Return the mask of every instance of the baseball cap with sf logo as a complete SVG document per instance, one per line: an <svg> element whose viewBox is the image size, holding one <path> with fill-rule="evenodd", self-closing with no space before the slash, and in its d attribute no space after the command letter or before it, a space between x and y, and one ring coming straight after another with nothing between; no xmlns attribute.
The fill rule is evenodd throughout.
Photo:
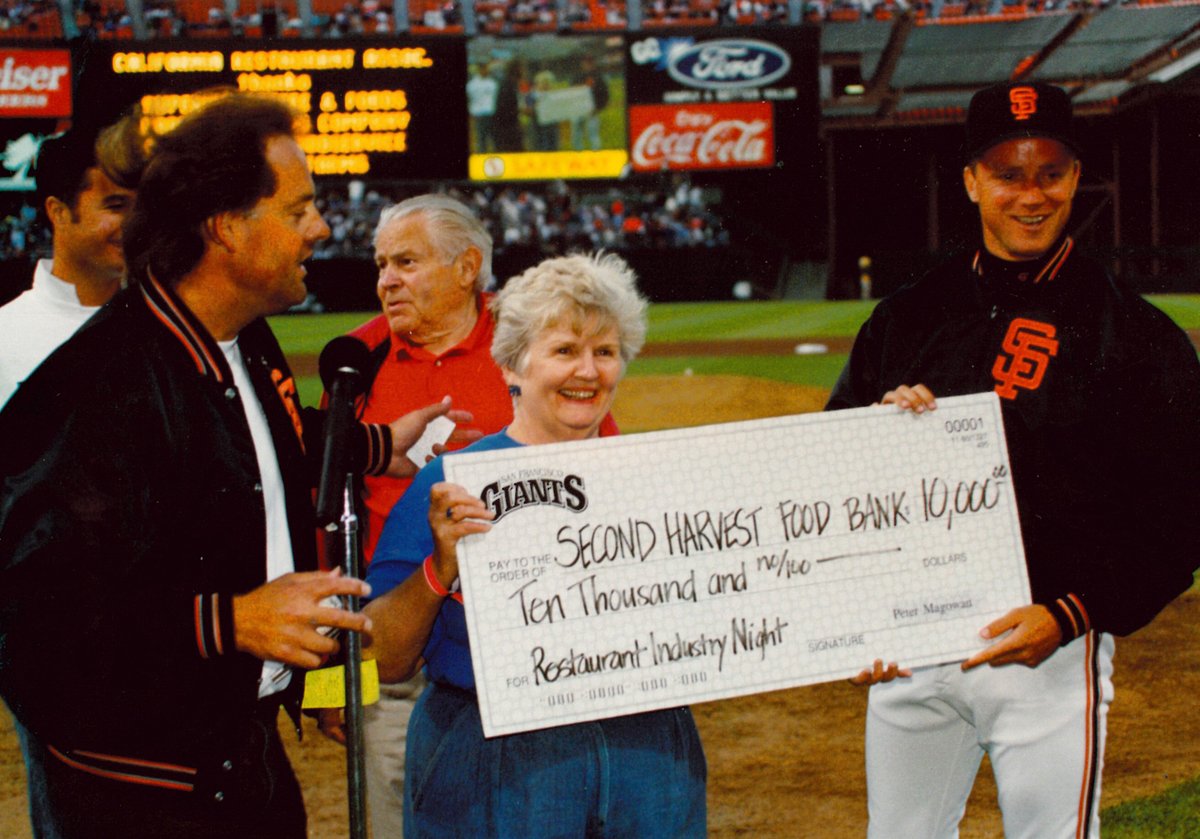
<svg viewBox="0 0 1200 839"><path fill-rule="evenodd" d="M1070 99L1064 90L1056 86L1039 82L1008 82L991 86L977 92L972 98L968 110L964 156L967 162L976 160L991 147L1007 140L1037 137L1045 137L1061 142L1077 154L1079 150L1072 128L1072 108Z"/></svg>

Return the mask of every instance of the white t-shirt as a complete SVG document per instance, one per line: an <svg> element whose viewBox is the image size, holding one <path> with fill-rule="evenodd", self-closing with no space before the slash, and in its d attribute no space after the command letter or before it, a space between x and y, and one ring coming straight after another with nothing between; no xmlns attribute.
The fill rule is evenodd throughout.
<svg viewBox="0 0 1200 839"><path fill-rule="evenodd" d="M266 416L252 384L236 339L218 343L225 355L233 374L234 383L239 392L250 430L258 464L266 514L267 582L295 570L282 476ZM291 678L291 669L282 663L264 660L258 695L259 699L287 688Z"/></svg>
<svg viewBox="0 0 1200 839"><path fill-rule="evenodd" d="M19 385L52 353L100 308L80 304L75 287L50 273L51 260L41 260L37 263L32 287L0 309L0 408L7 402Z"/></svg>

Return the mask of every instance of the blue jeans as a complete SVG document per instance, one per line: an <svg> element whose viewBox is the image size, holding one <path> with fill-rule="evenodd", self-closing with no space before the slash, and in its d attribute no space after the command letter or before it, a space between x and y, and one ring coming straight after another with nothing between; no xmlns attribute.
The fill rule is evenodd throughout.
<svg viewBox="0 0 1200 839"><path fill-rule="evenodd" d="M405 791L405 836L409 839L456 837L511 837L517 839L560 837L599 839L673 839L706 836L706 764L696 728L689 709L678 708L485 739L474 693L433 683L417 702L409 726Z"/></svg>

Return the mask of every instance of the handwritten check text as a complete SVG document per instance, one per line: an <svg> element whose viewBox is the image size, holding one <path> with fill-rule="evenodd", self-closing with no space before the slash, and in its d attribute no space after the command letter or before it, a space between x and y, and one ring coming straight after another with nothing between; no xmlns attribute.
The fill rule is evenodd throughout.
<svg viewBox="0 0 1200 839"><path fill-rule="evenodd" d="M885 406L452 456L445 460L447 478L483 498L498 515L491 531L459 544L460 571L484 731L491 736L850 677L878 657L911 666L964 659L985 646L978 633L986 623L1031 599L998 400L991 393L940 399L938 411L918 416Z"/></svg>

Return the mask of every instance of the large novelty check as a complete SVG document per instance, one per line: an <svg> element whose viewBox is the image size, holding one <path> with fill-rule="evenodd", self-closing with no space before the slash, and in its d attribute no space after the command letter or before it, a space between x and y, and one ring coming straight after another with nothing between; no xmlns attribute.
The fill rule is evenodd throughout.
<svg viewBox="0 0 1200 839"><path fill-rule="evenodd" d="M964 659L982 647L980 628L1030 597L998 398L992 393L939 400L939 409L922 416L876 407L447 457L446 476L483 498L498 515L491 532L466 538L459 547L461 581L484 730L491 736L844 678L881 658L910 666Z"/></svg>

